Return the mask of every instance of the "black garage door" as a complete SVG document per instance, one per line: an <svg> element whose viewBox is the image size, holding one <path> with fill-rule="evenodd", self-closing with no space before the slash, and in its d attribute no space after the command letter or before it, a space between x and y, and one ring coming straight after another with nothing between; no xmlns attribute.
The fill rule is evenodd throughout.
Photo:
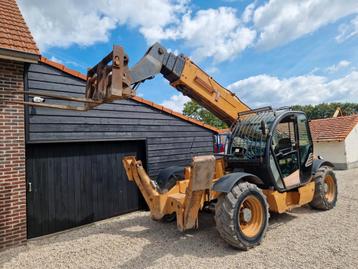
<svg viewBox="0 0 358 269"><path fill-rule="evenodd" d="M143 200L134 184L127 180L121 161L122 157L128 155L135 155L145 162L145 141L126 141L124 142L104 142L82 143L52 144L39 144L27 145L27 174L28 190L27 195L28 237L31 238L59 231L136 210L143 208Z"/></svg>

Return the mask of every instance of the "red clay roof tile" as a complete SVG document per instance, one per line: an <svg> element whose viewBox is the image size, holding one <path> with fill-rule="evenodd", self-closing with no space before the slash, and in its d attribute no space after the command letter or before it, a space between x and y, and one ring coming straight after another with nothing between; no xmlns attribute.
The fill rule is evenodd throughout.
<svg viewBox="0 0 358 269"><path fill-rule="evenodd" d="M45 57L41 56L39 61L55 68L73 76L79 78L83 80L86 80L87 78L87 76L75 70L68 68L62 64L60 64L56 62L50 60Z"/></svg>
<svg viewBox="0 0 358 269"><path fill-rule="evenodd" d="M39 55L40 53L38 48L32 37L31 33L28 28L17 5L16 0L0 0L0 48L13 50L32 54Z"/></svg>
<svg viewBox="0 0 358 269"><path fill-rule="evenodd" d="M313 141L321 142L326 141L343 141L358 123L358 114L350 116L345 116L333 118L322 119L312 120L310 123L310 127Z"/></svg>

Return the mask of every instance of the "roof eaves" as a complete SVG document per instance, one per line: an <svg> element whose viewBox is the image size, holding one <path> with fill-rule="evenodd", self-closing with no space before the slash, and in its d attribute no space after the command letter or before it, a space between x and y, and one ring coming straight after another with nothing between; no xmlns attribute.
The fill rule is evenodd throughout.
<svg viewBox="0 0 358 269"><path fill-rule="evenodd" d="M344 138L324 138L322 139L314 139L313 142L318 142L316 143L325 142L341 142L345 140Z"/></svg>
<svg viewBox="0 0 358 269"><path fill-rule="evenodd" d="M39 55L37 54L30 53L6 48L0 48L0 58L3 59L11 60L16 61L28 63L37 63L39 59Z"/></svg>

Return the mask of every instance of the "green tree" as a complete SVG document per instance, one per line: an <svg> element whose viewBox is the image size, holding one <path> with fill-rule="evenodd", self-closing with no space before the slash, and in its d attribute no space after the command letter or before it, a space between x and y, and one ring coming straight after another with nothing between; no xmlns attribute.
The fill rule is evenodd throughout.
<svg viewBox="0 0 358 269"><path fill-rule="evenodd" d="M293 106L294 111L295 110L304 111L309 119L329 118L332 117L337 108L340 107L341 110L343 115L345 116L354 114L358 114L358 103L341 103L337 102L335 103L323 103L316 105L297 105Z"/></svg>
<svg viewBox="0 0 358 269"><path fill-rule="evenodd" d="M190 117L203 122L217 128L222 129L229 127L222 121L206 109L200 106L200 105L193 101L188 102L184 104L183 114Z"/></svg>

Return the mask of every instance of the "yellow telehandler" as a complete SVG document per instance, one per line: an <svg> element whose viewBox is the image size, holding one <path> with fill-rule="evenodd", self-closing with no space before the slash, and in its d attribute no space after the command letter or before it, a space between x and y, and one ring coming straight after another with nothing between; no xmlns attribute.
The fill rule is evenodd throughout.
<svg viewBox="0 0 358 269"><path fill-rule="evenodd" d="M134 156L127 156L122 160L129 180L134 182L138 187L150 209L151 217L155 220L171 221L176 219L178 229L182 231L198 227L198 213L205 208L214 209L217 230L225 241L239 249L246 250L261 243L267 230L270 211L280 213L308 204L314 209L327 210L335 206L337 199L337 182L331 162L313 156L313 145L308 122L305 113L287 108L275 109L268 107L252 110L231 92L223 87L188 58L182 55L178 56L169 52L157 42L147 50L143 58L131 68L127 67L129 59L121 46L114 46L113 51L88 72L87 78L86 97L82 100L87 105L81 110L87 110L102 103L133 96L139 84L160 73L167 79L172 86L207 109L231 127L228 141L224 154L192 157L192 164L187 167L170 167L163 169L155 180L149 177L140 161ZM75 107L52 105L55 108L80 110ZM48 106L44 104L26 103L31 105Z"/></svg>

